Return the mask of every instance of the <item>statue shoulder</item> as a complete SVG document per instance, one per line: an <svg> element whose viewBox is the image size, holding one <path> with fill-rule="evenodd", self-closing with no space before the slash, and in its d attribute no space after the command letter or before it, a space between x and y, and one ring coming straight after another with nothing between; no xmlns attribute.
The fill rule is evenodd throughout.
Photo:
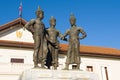
<svg viewBox="0 0 120 80"><path fill-rule="evenodd" d="M25 28L29 28L30 26L34 25L35 21L36 20L31 19L33 20L31 20L25 24Z"/></svg>
<svg viewBox="0 0 120 80"><path fill-rule="evenodd" d="M77 29L79 30L83 30L83 28L78 26Z"/></svg>
<svg viewBox="0 0 120 80"><path fill-rule="evenodd" d="M60 31L58 30L55 31L58 33L60 33Z"/></svg>
<svg viewBox="0 0 120 80"><path fill-rule="evenodd" d="M85 33L86 35L86 33L82 27L78 27L78 29L81 33Z"/></svg>
<svg viewBox="0 0 120 80"><path fill-rule="evenodd" d="M66 32L70 32L70 29L67 29Z"/></svg>
<svg viewBox="0 0 120 80"><path fill-rule="evenodd" d="M31 19L29 23L34 24L36 20L35 19Z"/></svg>

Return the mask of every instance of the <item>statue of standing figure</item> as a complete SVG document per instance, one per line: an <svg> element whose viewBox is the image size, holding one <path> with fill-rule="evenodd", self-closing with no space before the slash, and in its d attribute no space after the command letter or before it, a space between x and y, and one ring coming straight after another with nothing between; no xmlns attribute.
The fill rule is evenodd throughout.
<svg viewBox="0 0 120 80"><path fill-rule="evenodd" d="M50 24L50 28L49 28L46 30L48 34L48 38L49 42L50 43L52 44L48 44L49 51L52 56L52 64L51 65L53 66L54 70L56 70L58 66L58 56L59 46L59 42L57 38L60 37L58 38L62 38L62 34L57 30L55 29L56 23L56 19L53 17L51 17L49 22Z"/></svg>
<svg viewBox="0 0 120 80"><path fill-rule="evenodd" d="M85 32L82 28L76 26L76 19L74 15L72 15L70 16L70 20L71 28L68 30L67 30L63 36L63 39L67 36L69 35L69 42L67 56L66 62L65 65L66 63L64 70L68 70L69 69L69 65L72 64L77 64L76 69L80 69L80 64L81 62L79 53L80 54L79 52L80 50L79 51L80 47L80 41L79 40L83 39L87 36ZM80 32L82 34L83 35L79 37Z"/></svg>
<svg viewBox="0 0 120 80"><path fill-rule="evenodd" d="M70 20L71 28L69 30L68 29L64 35L63 35L57 30L55 29L56 23L56 19L53 17L51 17L50 22L50 28L46 29L45 30L45 26L43 22L42 21L43 17L44 19L44 13L40 8L39 6L38 9L36 12L36 14L37 18L32 20L25 25L25 28L33 34L34 46L34 52L33 56L34 68L44 68L42 69L46 68L45 65L49 66L47 67L50 68L51 64L55 70L57 69L58 65L58 56L59 46L59 42L57 38L59 37L63 40L67 40L66 37L67 36L69 35L69 43L67 55L66 64L65 69L67 70L69 69L69 65L72 64L77 64L76 70L77 69L81 68L80 67L80 62L81 64L79 52L80 50L79 51L80 44L79 40L83 39L87 36L85 32L82 28L76 26L76 18L72 15L70 16ZM51 57L51 61L50 60L48 57L50 57L48 54L50 53ZM41 65L41 67L38 66L39 62ZM83 35L79 37L79 34L81 34ZM47 64L47 60L50 63L48 64Z"/></svg>
<svg viewBox="0 0 120 80"><path fill-rule="evenodd" d="M45 68L46 60L47 55L48 51L47 43L46 36L47 35L44 24L42 21L42 20L44 17L44 13L40 8L39 6L38 9L36 12L36 14L37 18L32 20L25 25L25 28L33 34L34 44L34 52L33 56L34 68L40 68L38 65L40 62L41 64L41 68L44 68Z"/></svg>

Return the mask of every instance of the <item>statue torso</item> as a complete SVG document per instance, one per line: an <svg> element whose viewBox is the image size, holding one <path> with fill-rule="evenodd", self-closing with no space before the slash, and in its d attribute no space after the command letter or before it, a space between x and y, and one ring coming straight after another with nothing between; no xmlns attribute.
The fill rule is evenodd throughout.
<svg viewBox="0 0 120 80"><path fill-rule="evenodd" d="M76 27L71 27L69 33L70 40L79 40L79 34L80 32L78 28Z"/></svg>
<svg viewBox="0 0 120 80"><path fill-rule="evenodd" d="M34 25L33 24L34 30L34 34L36 35L40 35L44 34L44 29L45 27L43 22L37 19L36 18Z"/></svg>
<svg viewBox="0 0 120 80"><path fill-rule="evenodd" d="M49 35L49 40L52 42L56 42L57 40L57 36L58 38L59 33L56 29L52 28L50 28L47 30Z"/></svg>

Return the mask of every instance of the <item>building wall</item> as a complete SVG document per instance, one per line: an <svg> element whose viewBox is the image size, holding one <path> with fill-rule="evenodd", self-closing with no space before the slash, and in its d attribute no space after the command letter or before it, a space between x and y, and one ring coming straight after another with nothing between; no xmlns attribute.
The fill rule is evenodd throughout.
<svg viewBox="0 0 120 80"><path fill-rule="evenodd" d="M101 58L93 57L95 58L91 57L82 57L82 59L81 68L85 71L86 70L86 66L93 66L93 72L97 73L99 77L100 80L106 80L105 71L105 67L107 67L108 74L109 80L119 80L120 79L119 75L120 67L119 69L120 65L119 62L120 64L120 59L105 58Z"/></svg>
<svg viewBox="0 0 120 80"><path fill-rule="evenodd" d="M13 41L26 42L34 42L33 39L32 35L29 31L25 30L22 28L17 28L13 29L1 35L0 36L1 36L0 39L1 40L6 40Z"/></svg>
<svg viewBox="0 0 120 80"><path fill-rule="evenodd" d="M25 70L28 69L33 68L33 49L19 48L14 48L4 47L0 47L0 80L5 80L9 80L11 78L15 78L11 80L17 80L20 73ZM99 78L99 80L106 80L105 71L104 67L107 67L108 72L109 80L118 80L119 78L120 65L119 62L120 64L120 59L109 58L93 57L86 56L82 56L81 59L82 63L81 61L81 70L85 71L88 69L85 67L90 66L94 67L93 68L93 72L98 74ZM66 55L64 55L60 54L59 57L59 65L58 70L60 70L64 68L65 66ZM24 59L24 63L11 63L11 58ZM72 68L72 65L70 65L70 68ZM4 76L8 76L8 78L6 77Z"/></svg>
<svg viewBox="0 0 120 80"><path fill-rule="evenodd" d="M14 48L0 47L0 80L18 80L19 76L22 72L23 71L27 69L33 68L33 64L32 59L33 50L29 49L19 48ZM11 58L22 59L24 59L24 63L11 63Z"/></svg>

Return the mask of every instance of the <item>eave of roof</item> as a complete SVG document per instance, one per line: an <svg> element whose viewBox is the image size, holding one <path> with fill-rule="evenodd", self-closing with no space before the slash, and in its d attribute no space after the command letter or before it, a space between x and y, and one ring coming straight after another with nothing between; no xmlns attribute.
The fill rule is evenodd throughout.
<svg viewBox="0 0 120 80"><path fill-rule="evenodd" d="M81 55L86 56L86 55L93 56L102 56L105 57L103 56L114 57L120 57L120 50L119 50L112 48L97 47L93 46L82 46L84 45L80 46L80 51ZM9 47L25 48L33 49L34 44L32 43L26 42L22 42L12 41L0 40L0 46ZM60 51L64 53L67 53L68 48L68 44L60 44Z"/></svg>
<svg viewBox="0 0 120 80"><path fill-rule="evenodd" d="M22 18L18 18L14 20L5 24L0 26L0 31L6 30L7 29L13 26L18 24L25 25L27 22Z"/></svg>

